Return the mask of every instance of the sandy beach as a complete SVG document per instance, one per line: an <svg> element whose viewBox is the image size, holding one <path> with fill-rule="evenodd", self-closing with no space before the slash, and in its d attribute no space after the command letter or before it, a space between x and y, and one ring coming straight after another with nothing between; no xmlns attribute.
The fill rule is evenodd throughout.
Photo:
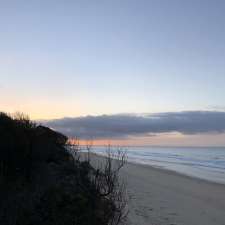
<svg viewBox="0 0 225 225"><path fill-rule="evenodd" d="M225 186L190 177L169 171L139 164L127 163L125 167L121 171L122 180L123 178L127 185L127 193L129 197L128 205L129 209L128 220L127 224L132 225L225 225ZM99 156L98 161L103 160Z"/></svg>

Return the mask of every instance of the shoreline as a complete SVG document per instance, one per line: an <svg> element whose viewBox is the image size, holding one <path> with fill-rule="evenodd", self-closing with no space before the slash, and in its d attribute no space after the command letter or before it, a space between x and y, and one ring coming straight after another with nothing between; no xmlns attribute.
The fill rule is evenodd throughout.
<svg viewBox="0 0 225 225"><path fill-rule="evenodd" d="M191 179L201 182L205 183L218 185L224 187L225 189L225 183L215 182L217 181L201 178L197 176L193 176L180 172L173 170L167 169L169 168L161 167L159 165L159 167L147 164L138 163L129 161L126 163L130 164L140 166L146 167L153 170L158 170L162 172L163 173L173 174L178 176L185 177L189 179Z"/></svg>
<svg viewBox="0 0 225 225"><path fill-rule="evenodd" d="M198 176L194 176L184 173L170 169L167 168L162 166L155 166L145 163L140 163L132 161L127 160L126 164L136 165L139 166L146 167L153 170L158 170L164 173L174 174L178 176L185 177L191 179L193 179L197 181L210 184L214 184L222 186L225 188L225 181L222 183L218 181L202 178ZM92 151L91 155L95 155L97 157L102 157L104 158L105 156L100 154L94 153Z"/></svg>
<svg viewBox="0 0 225 225"><path fill-rule="evenodd" d="M177 172L155 167L149 165L127 162L121 172L121 177L125 182L127 186L128 204L129 211L127 224L132 225L212 225L225 225L225 216L224 212L225 206L225 185L181 174ZM91 158L95 164L101 163L104 157L96 154L91 154Z"/></svg>

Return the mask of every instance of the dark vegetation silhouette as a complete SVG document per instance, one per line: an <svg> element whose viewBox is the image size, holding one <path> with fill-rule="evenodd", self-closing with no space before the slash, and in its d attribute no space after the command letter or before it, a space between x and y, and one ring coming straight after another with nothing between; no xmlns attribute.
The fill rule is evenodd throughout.
<svg viewBox="0 0 225 225"><path fill-rule="evenodd" d="M124 185L120 182L119 175L119 171L125 163L125 155L121 152L115 156L119 160L114 160L110 152L105 159L103 166L96 168L91 165L90 160L90 145L87 146L88 150L87 157L80 157L79 148L78 144L73 145L73 147L66 147L68 139L62 134L52 130L50 128L38 125L29 120L28 116L18 113L13 116L8 115L4 113L0 113L0 224L9 225L109 225L124 224L126 216L126 202Z"/></svg>

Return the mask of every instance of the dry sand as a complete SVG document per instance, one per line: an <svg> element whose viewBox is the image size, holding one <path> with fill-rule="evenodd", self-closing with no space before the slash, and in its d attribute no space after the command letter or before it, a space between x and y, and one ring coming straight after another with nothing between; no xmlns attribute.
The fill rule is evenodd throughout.
<svg viewBox="0 0 225 225"><path fill-rule="evenodd" d="M158 169L148 166L130 163L127 163L120 173L127 184L127 192L129 197L128 206L129 204L128 224L131 225L225 225L225 186L193 178L162 169ZM102 161L102 157L98 157L98 161Z"/></svg>

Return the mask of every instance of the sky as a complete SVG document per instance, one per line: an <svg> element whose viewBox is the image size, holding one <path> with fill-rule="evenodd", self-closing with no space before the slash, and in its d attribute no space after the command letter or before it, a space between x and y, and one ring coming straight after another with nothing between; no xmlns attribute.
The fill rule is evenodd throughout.
<svg viewBox="0 0 225 225"><path fill-rule="evenodd" d="M136 118L155 117L160 112L170 116L180 111L182 119L186 119L188 111L188 121L193 124L192 114L198 112L202 118L202 112L210 116L210 122L219 127L225 120L217 121L217 114L212 117L211 112L225 112L225 92L224 88L225 80L225 13L225 2L221 0L122 0L106 1L88 0L67 1L49 0L31 1L15 0L0 1L0 110L8 112L22 111L30 115L31 119L44 120L55 122L55 119L72 118L76 121L82 118L89 122L89 115L101 120L103 114L108 116L109 120L106 124L112 126L119 123L121 137L107 137L113 142L117 143L179 145L225 145L225 138L224 129L210 130L201 129L193 133L181 132L180 128L167 130L140 132L133 134L121 133L120 115L132 115ZM82 139L91 136L99 142L104 142L106 137L95 134L95 125L92 134L82 134ZM67 125L67 129L75 131L71 135L80 134L76 129L87 130L86 122L79 127ZM60 127L56 124L51 123L52 127L64 131L66 127ZM118 116L117 120L111 125L111 116Z"/></svg>

